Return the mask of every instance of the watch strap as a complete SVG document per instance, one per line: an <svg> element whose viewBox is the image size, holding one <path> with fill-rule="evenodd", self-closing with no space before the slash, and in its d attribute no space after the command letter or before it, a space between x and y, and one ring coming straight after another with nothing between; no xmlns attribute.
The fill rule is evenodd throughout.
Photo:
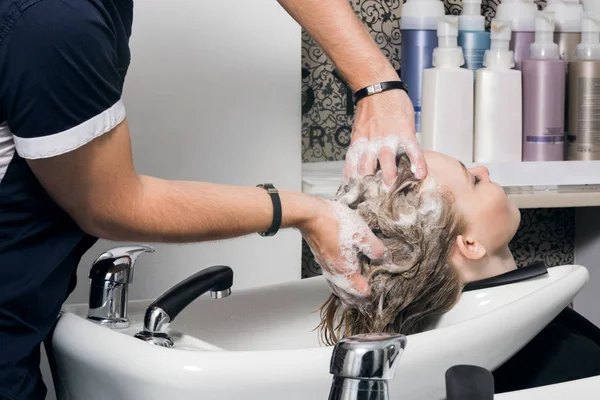
<svg viewBox="0 0 600 400"><path fill-rule="evenodd" d="M366 97L379 93L390 90L397 89L404 90L408 95L408 86L404 82L400 81L390 81L386 82L382 82L373 84L365 87L359 90L354 93L353 98L355 104L360 100Z"/></svg>
<svg viewBox="0 0 600 400"><path fill-rule="evenodd" d="M267 190L272 202L273 206L273 218L272 223L268 230L264 232L258 232L260 236L268 237L273 236L277 233L280 228L282 220L282 209L280 197L277 189L272 184L268 183L256 185L266 190Z"/></svg>

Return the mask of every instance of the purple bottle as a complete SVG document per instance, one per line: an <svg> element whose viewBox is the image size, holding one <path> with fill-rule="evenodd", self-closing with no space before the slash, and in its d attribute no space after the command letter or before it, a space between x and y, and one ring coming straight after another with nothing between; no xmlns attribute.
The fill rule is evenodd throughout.
<svg viewBox="0 0 600 400"><path fill-rule="evenodd" d="M415 113L415 132L420 133L422 80L424 70L432 67L433 50L438 46L437 25L440 19L444 17L445 13L444 3L440 0L408 0L402 7L402 15L400 26L402 38L401 57L401 79L407 84L409 96L413 104Z"/></svg>
<svg viewBox="0 0 600 400"><path fill-rule="evenodd" d="M564 120L565 98L565 61L560 60L558 45L553 42L554 26L554 14L540 11L536 16L536 25L535 42L530 45L530 58L522 62L523 90L523 146L522 161L564 161Z"/></svg>
<svg viewBox="0 0 600 400"><path fill-rule="evenodd" d="M497 20L511 21L512 25L512 34L510 44L510 50L514 52L515 69L521 70L522 61L529 58L530 45L534 42L535 36L535 16L537 12L537 7L533 0L502 0L497 9L496 16Z"/></svg>

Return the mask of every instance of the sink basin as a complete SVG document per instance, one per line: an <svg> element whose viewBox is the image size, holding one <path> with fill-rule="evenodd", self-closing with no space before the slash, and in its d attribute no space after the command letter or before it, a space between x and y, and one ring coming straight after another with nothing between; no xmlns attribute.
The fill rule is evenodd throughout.
<svg viewBox="0 0 600 400"><path fill-rule="evenodd" d="M319 320L318 308L328 297L330 290L322 276L279 285L236 291L228 298L216 300L203 296L186 308L170 326L176 348L160 348L132 337L141 329L144 311L151 300L130 302L129 310L132 327L121 330L112 330L86 320L87 304L65 306L59 318L52 342L54 359L51 364L59 399L105 400L111 398L128 400L207 399L237 400L243 398L267 400L327 399L332 378L328 371L332 348L321 345L316 327ZM548 269L548 274L517 283L491 288L465 292L454 308L432 322L432 330L407 336L407 346L390 387L391 397L413 400L444 398L445 390L444 372L455 364L472 364L494 370L520 349L569 304L589 279L587 268L575 264Z"/></svg>

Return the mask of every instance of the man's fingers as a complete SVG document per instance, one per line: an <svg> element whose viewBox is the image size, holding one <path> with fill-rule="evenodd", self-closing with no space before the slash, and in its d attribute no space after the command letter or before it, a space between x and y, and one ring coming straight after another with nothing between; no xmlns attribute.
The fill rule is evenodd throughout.
<svg viewBox="0 0 600 400"><path fill-rule="evenodd" d="M365 151L362 155L360 162L359 171L359 175L362 176L373 175L375 172L377 164L377 154L373 152L369 151Z"/></svg>
<svg viewBox="0 0 600 400"><path fill-rule="evenodd" d="M374 261L385 262L383 263L391 262L391 256L389 251L383 242L368 228L366 233L357 244L357 248L360 252L371 260Z"/></svg>
<svg viewBox="0 0 600 400"><path fill-rule="evenodd" d="M392 186L397 176L396 154L396 150L388 147L381 148L379 155L379 161L382 173L383 182L388 188Z"/></svg>
<svg viewBox="0 0 600 400"><path fill-rule="evenodd" d="M359 296L366 297L370 295L371 291L369 283L367 278L360 273L356 273L347 277L353 289L357 292L355 294Z"/></svg>
<svg viewBox="0 0 600 400"><path fill-rule="evenodd" d="M407 144L405 150L411 162L411 168L418 179L424 179L427 175L427 169L424 157L418 143L412 142Z"/></svg>
<svg viewBox="0 0 600 400"><path fill-rule="evenodd" d="M348 149L345 158L344 168L343 175L343 183L344 185L348 184L349 180L354 177L358 175L359 164L361 161L362 156L367 146L368 140L367 138L360 138L353 142Z"/></svg>

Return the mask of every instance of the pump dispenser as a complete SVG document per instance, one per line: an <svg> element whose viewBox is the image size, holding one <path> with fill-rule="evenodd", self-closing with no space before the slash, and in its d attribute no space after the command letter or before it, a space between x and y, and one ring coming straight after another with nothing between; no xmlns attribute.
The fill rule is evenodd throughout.
<svg viewBox="0 0 600 400"><path fill-rule="evenodd" d="M597 12L586 12L583 14L581 23L582 35L581 41L576 48L576 60L589 60L596 61L600 60L600 11Z"/></svg>
<svg viewBox="0 0 600 400"><path fill-rule="evenodd" d="M463 8L462 13L459 17L459 26L458 45L463 49L465 60L463 67L474 72L483 67L483 63L485 51L490 48L490 33L485 31L485 19L481 12L481 0L463 0Z"/></svg>
<svg viewBox="0 0 600 400"><path fill-rule="evenodd" d="M423 149L439 151L465 162L472 162L473 156L473 119L474 101L473 76L472 71L460 67L464 64L464 57L462 49L458 45L458 16L446 16L438 23L438 46L433 53L433 62L434 68L425 69L423 76L422 109L422 125L421 136Z"/></svg>
<svg viewBox="0 0 600 400"><path fill-rule="evenodd" d="M530 45L530 58L522 62L523 86L523 161L559 161L564 160L564 130L565 90L566 78L565 71L566 65L565 61L560 59L558 45L553 40L555 22L553 13L540 11L536 16L536 25L535 42Z"/></svg>
<svg viewBox="0 0 600 400"><path fill-rule="evenodd" d="M568 129L567 156L568 160L600 160L600 110L598 100L600 96L600 11L598 12L583 12L581 25L582 33L581 41L576 47L576 60L568 63L568 99L569 125Z"/></svg>
<svg viewBox="0 0 600 400"><path fill-rule="evenodd" d="M476 81L475 112L474 162L521 162L522 152L522 80L521 71L513 69L514 65L514 53L508 49L511 36L511 22L494 19L491 25L491 48L485 53L484 68L477 71Z"/></svg>
<svg viewBox="0 0 600 400"><path fill-rule="evenodd" d="M512 25L512 33L510 45L510 50L514 51L515 64L515 68L520 70L522 61L528 59L530 46L534 40L535 24L535 16L537 12L537 7L533 0L502 0L497 9L496 16L497 20L510 21Z"/></svg>
<svg viewBox="0 0 600 400"><path fill-rule="evenodd" d="M547 5L544 11L549 12L553 12L556 18L555 25L554 41L558 44L560 57L568 62L575 59L576 46L580 42L581 36L581 15L583 11L583 7L578 0L547 0Z"/></svg>
<svg viewBox="0 0 600 400"><path fill-rule="evenodd" d="M420 122L421 118L421 101L423 70L432 67L432 54L437 45L437 24L445 14L445 8L442 0L408 0L402 7L402 15L400 26L402 38L401 55L401 78L410 89L409 95L414 107L415 115L416 133L421 132Z"/></svg>
<svg viewBox="0 0 600 400"><path fill-rule="evenodd" d="M600 12L600 1L596 0L582 0L582 4L584 9L584 11L593 11Z"/></svg>

